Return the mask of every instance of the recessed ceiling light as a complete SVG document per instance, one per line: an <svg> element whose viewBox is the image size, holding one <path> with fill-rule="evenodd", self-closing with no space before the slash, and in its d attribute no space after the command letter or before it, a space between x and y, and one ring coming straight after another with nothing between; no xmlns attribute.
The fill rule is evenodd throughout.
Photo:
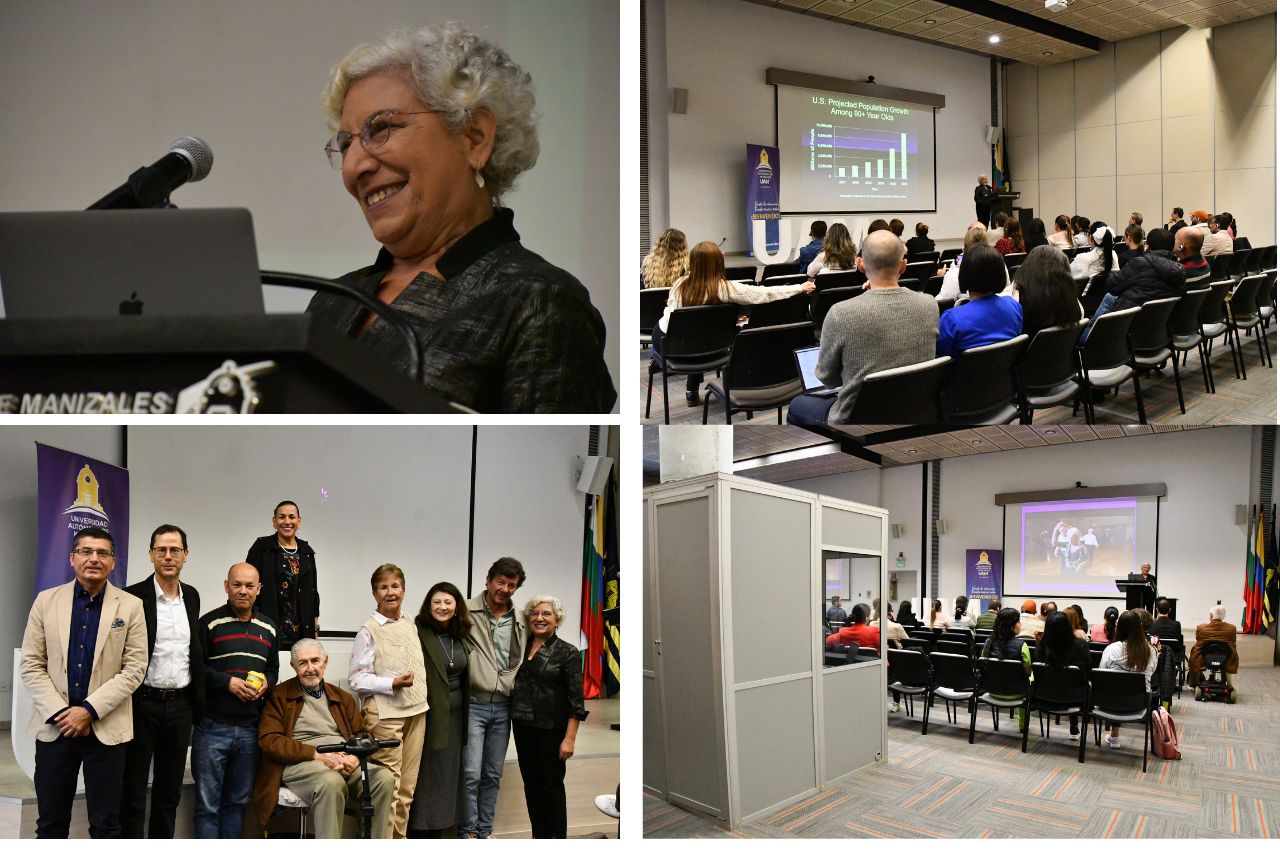
<svg viewBox="0 0 1280 850"><path fill-rule="evenodd" d="M913 455L918 454L918 450L914 449L909 449L908 448L907 453Z"/></svg>
<svg viewBox="0 0 1280 850"><path fill-rule="evenodd" d="M992 44L996 44L1000 42L1000 37L997 35L992 35L988 37L988 42Z"/></svg>
<svg viewBox="0 0 1280 850"><path fill-rule="evenodd" d="M1043 56L1048 57L1053 55L1052 51L1044 51L1042 54Z"/></svg>
<svg viewBox="0 0 1280 850"><path fill-rule="evenodd" d="M937 23L937 21L933 19L926 19L922 22L927 25L933 25Z"/></svg>

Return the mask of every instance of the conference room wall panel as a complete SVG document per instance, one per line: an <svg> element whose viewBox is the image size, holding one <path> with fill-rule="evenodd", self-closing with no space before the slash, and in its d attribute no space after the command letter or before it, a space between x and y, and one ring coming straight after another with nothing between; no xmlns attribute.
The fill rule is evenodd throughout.
<svg viewBox="0 0 1280 850"><path fill-rule="evenodd" d="M939 539L939 582L929 593L949 598L965 592L965 549L1002 547L1002 510L993 503L996 493L1071 487L1076 480L1090 487L1160 482L1168 486L1168 496L1161 500L1157 571L1160 592L1179 599L1180 620L1187 626L1206 621L1208 608L1220 599L1232 613L1241 610L1247 528L1235 523L1235 506L1254 502L1259 473L1258 430L1240 425L1132 438L1057 445L942 460L939 516L949 528ZM879 488L891 523L903 523L910 529L921 524L918 466L879 471L874 470L788 482L797 489L838 497ZM1093 599L1080 602L1091 622L1100 620L1101 611L1116 600ZM904 548L890 539L891 552ZM907 550L909 564L916 548Z"/></svg>
<svg viewBox="0 0 1280 850"><path fill-rule="evenodd" d="M1075 126L1076 88L1074 78L1074 67L1070 62L1055 65L1045 66L1039 68L1037 92L1038 130L1041 134L1071 131Z"/></svg>
<svg viewBox="0 0 1280 850"><path fill-rule="evenodd" d="M1010 137L1034 135L1038 133L1038 112L1035 106L1038 93L1038 84L1035 66L1019 63L1008 67L1005 79L1006 96L1010 102L1021 104L1022 108L1009 110L1005 120L1006 133Z"/></svg>
<svg viewBox="0 0 1280 850"><path fill-rule="evenodd" d="M1116 179L1116 218L1117 226L1128 221L1129 214L1135 211L1140 211L1144 213L1143 229L1147 231L1162 225L1166 215L1159 213L1161 200L1158 174L1137 174L1135 175L1119 175Z"/></svg>
<svg viewBox="0 0 1280 850"><path fill-rule="evenodd" d="M1272 168L1259 169L1241 169L1221 170L1216 173L1215 189L1219 197L1233 198L1230 210L1241 226L1245 234L1257 232L1251 223L1255 221L1266 220L1276 213L1276 170ZM1272 243L1253 238L1250 243L1256 248Z"/></svg>
<svg viewBox="0 0 1280 850"><path fill-rule="evenodd" d="M1045 222L1047 232L1052 232L1052 220L1059 214L1072 215L1077 208L1077 181L1073 178L1060 179L1039 181L1039 196L1041 217Z"/></svg>
<svg viewBox="0 0 1280 850"><path fill-rule="evenodd" d="M515 226L527 247L574 274L588 289L609 330L605 358L618 383L620 327L617 277L619 213L618 155L619 5L588 0L431 0L370 0L356 4L326 0L222 1L50 0L36 3L5 2L0 20L0 76L15 83L0 93L9 155L0 160L0 211L81 210L164 153L175 138L188 134L203 137L213 149L215 162L208 179L179 188L172 199L181 208L244 206L252 212L260 267L331 277L371 264L379 249L358 206L320 150L328 134L320 102L329 71L351 48L397 27L463 23L501 46L534 77L541 144L537 163L502 200L516 212ZM310 297L303 290L264 289L268 312L300 312Z"/></svg>
<svg viewBox="0 0 1280 850"><path fill-rule="evenodd" d="M1117 108L1114 45L1103 42L1099 54L1075 61L1075 125L1076 129L1109 126L1115 124Z"/></svg>
<svg viewBox="0 0 1280 850"><path fill-rule="evenodd" d="M1112 227L1117 234L1121 234L1127 221L1127 211L1122 219L1117 209L1116 182L1114 176L1102 176L1076 179L1076 192L1077 208L1103 211Z"/></svg>
<svg viewBox="0 0 1280 850"><path fill-rule="evenodd" d="M1116 120L1120 122L1160 119L1161 113L1160 33L1156 32L1124 40L1114 44L1114 53L1116 84Z"/></svg>
<svg viewBox="0 0 1280 850"><path fill-rule="evenodd" d="M873 74L884 85L946 94L947 106L936 111L937 212L901 215L910 230L918 220L930 225L933 239L960 238L974 211L972 197L977 174L990 172L990 155L984 132L990 122L988 62L984 57L869 30L857 29L736 0L682 0L657 4L665 14L666 85L688 90L688 112L681 115L664 113L668 144L650 146L651 175L661 173L653 163L665 157L668 173L669 215L651 206L651 229L654 236L666 226L681 228L691 241L726 239L722 249L728 253L750 251L745 214L745 143L775 143L774 89L763 81L766 67L777 67L845 79L862 79ZM836 215L797 216L793 223L793 242L804 236L812 219L836 220ZM670 109L666 91L650 89L650 114ZM876 216L848 216L843 219L858 231Z"/></svg>
<svg viewBox="0 0 1280 850"><path fill-rule="evenodd" d="M1133 182L1123 176L1149 175L1155 192L1142 192L1147 227L1164 221L1171 206L1235 211L1244 235L1260 246L1275 240L1275 209L1248 196L1219 194L1230 181L1215 178L1218 171L1258 168L1272 171L1257 174L1259 181L1275 180L1275 16L1267 15L1207 31L1180 27L1103 46L1100 55L1053 66L1010 65L1005 68L1006 92L1005 114L1013 117L1034 109L1041 119L1037 136L1014 133L1009 139L1011 164L1037 158L1038 168L1013 172L1015 190L1022 191L1024 205L1031 190L1039 199L1038 211L1045 220L1055 212L1074 212L1123 224L1132 208L1124 199L1133 197ZM1072 190L1073 203L1059 210L1060 191L1047 191L1043 181L1069 177L1083 180L1113 174L1118 207L1085 207L1081 190ZM1061 159L1069 132L1074 134L1071 174ZM1073 103L1063 108L1063 85L1073 86ZM1110 145L1103 134L1109 124L1116 128ZM1059 97L1058 104L1046 103L1046 97ZM1246 220L1237 211L1251 208Z"/></svg>
<svg viewBox="0 0 1280 850"><path fill-rule="evenodd" d="M1075 131L1076 178L1081 179L1115 175L1117 166L1117 129L1114 123L1099 126L1083 127Z"/></svg>
<svg viewBox="0 0 1280 850"><path fill-rule="evenodd" d="M1142 175L1155 176L1151 181L1157 193L1152 206L1147 208L1150 212L1144 212L1144 226L1148 225L1147 218L1155 219L1161 205L1159 195L1159 180L1163 165L1162 152L1162 122L1158 119L1116 124L1116 175Z"/></svg>
<svg viewBox="0 0 1280 850"><path fill-rule="evenodd" d="M1064 130L1059 132L1041 133L1039 139L1038 174L1041 182L1076 177L1076 161L1077 155L1076 130ZM1015 188L1017 179L1015 174Z"/></svg>

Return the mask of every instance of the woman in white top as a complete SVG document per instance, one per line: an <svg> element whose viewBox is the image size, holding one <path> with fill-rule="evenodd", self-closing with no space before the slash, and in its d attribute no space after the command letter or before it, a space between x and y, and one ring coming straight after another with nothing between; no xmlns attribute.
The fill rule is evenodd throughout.
<svg viewBox="0 0 1280 850"><path fill-rule="evenodd" d="M1113 247L1115 235L1104 222L1096 222L1091 225L1088 235L1088 243L1093 246L1092 250L1079 253L1072 260L1070 267L1073 280L1087 282L1100 274L1108 274L1119 267L1119 258Z"/></svg>
<svg viewBox="0 0 1280 850"><path fill-rule="evenodd" d="M814 291L815 285L811 282L779 286L759 286L725 280L724 256L714 242L705 241L696 245L690 253L689 274L676 281L672 287L664 313L653 330L652 343L656 353L661 354L670 316L675 309L709 304L732 303L745 305L766 303ZM702 374L688 375L686 398L691 407L701 404L698 389L702 381Z"/></svg>
<svg viewBox="0 0 1280 850"><path fill-rule="evenodd" d="M974 620L968 615L967 610L969 605L969 601L967 597L962 595L956 598L954 615L946 624L946 628L966 628L972 631L976 625Z"/></svg>
<svg viewBox="0 0 1280 850"><path fill-rule="evenodd" d="M960 254L945 272L939 292L935 298L939 301L953 300L958 302L961 295L959 280L959 271L964 255ZM986 244L987 230L981 227L974 227L967 231L963 242L965 251L977 244ZM1011 294L1013 290L1010 284L1007 265L1004 272L1006 280L1005 292Z"/></svg>
<svg viewBox="0 0 1280 850"><path fill-rule="evenodd" d="M1119 615L1115 629L1115 641L1107 646L1102 655L1098 669L1143 672L1146 688L1150 693L1150 678L1157 665L1158 653L1152 646L1144 632L1139 615L1133 611L1125 611ZM1105 739L1107 747L1119 749L1119 725L1110 725L1110 736Z"/></svg>
<svg viewBox="0 0 1280 850"><path fill-rule="evenodd" d="M1054 232L1047 237L1050 244L1063 249L1072 247L1072 243L1071 224L1069 218L1065 215L1058 215L1054 221Z"/></svg>
<svg viewBox="0 0 1280 850"><path fill-rule="evenodd" d="M824 240L823 248L806 270L810 281L823 272L851 270L855 268L857 254L857 250L846 227L838 222L830 225Z"/></svg>

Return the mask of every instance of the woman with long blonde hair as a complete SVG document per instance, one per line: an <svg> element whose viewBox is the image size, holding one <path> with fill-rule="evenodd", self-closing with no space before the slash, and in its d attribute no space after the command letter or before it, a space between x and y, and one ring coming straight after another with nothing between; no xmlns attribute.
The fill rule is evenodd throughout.
<svg viewBox="0 0 1280 850"><path fill-rule="evenodd" d="M659 236L652 251L643 259L641 269L643 288L658 288L669 287L686 272L688 263L687 244L685 234L678 229L670 228L663 231Z"/></svg>
<svg viewBox="0 0 1280 850"><path fill-rule="evenodd" d="M821 252L808 267L807 272L810 280L825 271L849 270L855 268L857 250L848 230L844 225L837 222L832 224L828 229Z"/></svg>
<svg viewBox="0 0 1280 850"><path fill-rule="evenodd" d="M689 256L689 272L673 284L663 316L653 330L652 342L655 353L662 354L662 341L667 331L670 316L675 309L711 304L732 303L746 305L764 303L814 291L815 285L811 282L778 286L763 286L740 283L726 280L723 254L714 242L704 241L694 246ZM702 381L702 374L688 375L686 397L690 407L701 404L698 389Z"/></svg>

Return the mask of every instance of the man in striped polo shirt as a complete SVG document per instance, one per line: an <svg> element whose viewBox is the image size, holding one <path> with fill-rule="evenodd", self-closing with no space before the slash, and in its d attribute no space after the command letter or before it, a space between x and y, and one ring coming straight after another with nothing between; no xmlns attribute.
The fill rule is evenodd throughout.
<svg viewBox="0 0 1280 850"><path fill-rule="evenodd" d="M194 823L196 838L242 838L244 809L252 793L258 756L258 724L265 696L278 679L278 638L276 624L260 612L254 613L253 606L261 588L257 568L247 562L233 565L224 584L228 603L201 616L199 623L200 645L204 661L206 692L203 713L194 726L190 759L196 791Z"/></svg>

